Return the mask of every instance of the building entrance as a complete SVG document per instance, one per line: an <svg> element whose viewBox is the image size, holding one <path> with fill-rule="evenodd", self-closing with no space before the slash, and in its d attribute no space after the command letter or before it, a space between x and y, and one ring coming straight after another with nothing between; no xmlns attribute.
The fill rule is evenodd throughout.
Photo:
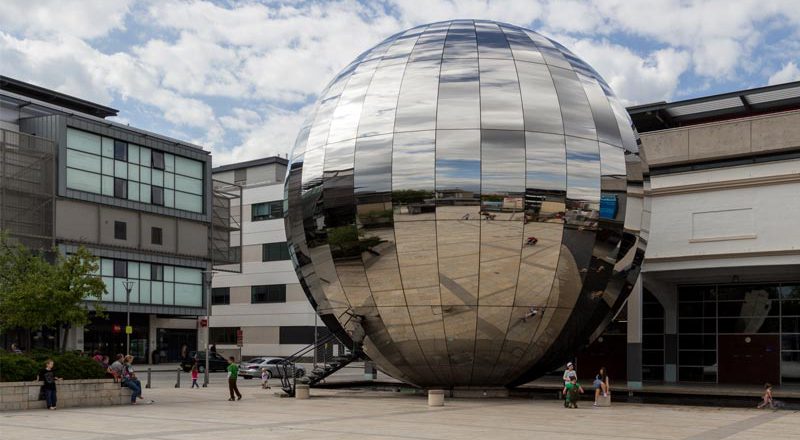
<svg viewBox="0 0 800 440"><path fill-rule="evenodd" d="M780 383L780 362L779 335L742 334L740 335L719 335L718 342L718 356L719 368L718 375L719 383L742 384L763 384L767 382L775 384Z"/></svg>

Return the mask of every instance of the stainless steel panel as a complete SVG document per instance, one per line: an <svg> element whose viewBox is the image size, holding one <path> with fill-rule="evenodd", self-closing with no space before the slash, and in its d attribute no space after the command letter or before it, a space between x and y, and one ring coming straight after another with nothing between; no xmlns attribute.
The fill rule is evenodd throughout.
<svg viewBox="0 0 800 440"><path fill-rule="evenodd" d="M397 378L424 387L497 386L520 384L555 368L603 328L635 284L646 243L649 213L627 202L649 185L647 164L638 156L637 135L625 110L596 71L562 45L524 28L482 20L456 20L423 25L394 35L359 56L328 84L297 137L286 181L287 212L285 223L292 261L309 300L334 332L347 342L348 315L361 315L366 330L365 351L383 370Z"/></svg>

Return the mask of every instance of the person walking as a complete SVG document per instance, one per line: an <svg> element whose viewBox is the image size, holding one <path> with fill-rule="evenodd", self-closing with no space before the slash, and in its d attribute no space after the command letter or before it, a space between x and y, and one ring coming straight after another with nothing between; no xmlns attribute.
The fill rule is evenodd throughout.
<svg viewBox="0 0 800 440"><path fill-rule="evenodd" d="M199 386L197 382L199 375L199 370L197 365L196 363L192 365L191 374L192 383L191 388L195 388L195 387L199 388Z"/></svg>
<svg viewBox="0 0 800 440"><path fill-rule="evenodd" d="M597 406L598 399L602 393L603 397L607 397L610 389L610 381L606 371L606 367L601 367L599 371L594 380L595 392L595 397L593 406Z"/></svg>
<svg viewBox="0 0 800 440"><path fill-rule="evenodd" d="M229 401L234 401L234 395L238 396L238 400L242 400L242 395L238 389L237 385L238 371L238 366L235 362L235 358L231 355L228 359L229 364L227 368L228 374L228 380L230 396Z"/></svg>
<svg viewBox="0 0 800 440"><path fill-rule="evenodd" d="M769 383L765 383L764 387L765 391L762 397L762 401L757 407L759 410L768 406L771 408L775 408L776 407L775 403L773 399L772 389L772 385Z"/></svg>
<svg viewBox="0 0 800 440"><path fill-rule="evenodd" d="M42 388L45 397L47 408L50 410L56 410L57 399L56 382L62 380L62 378L55 376L54 361L51 359L46 359L44 368L38 372L37 379L38 380L43 382Z"/></svg>

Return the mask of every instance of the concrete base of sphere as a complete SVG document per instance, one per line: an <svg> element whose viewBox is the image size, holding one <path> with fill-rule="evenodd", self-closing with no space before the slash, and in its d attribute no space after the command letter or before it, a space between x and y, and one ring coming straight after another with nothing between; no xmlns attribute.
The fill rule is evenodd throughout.
<svg viewBox="0 0 800 440"><path fill-rule="evenodd" d="M295 394L295 398L298 399L309 399L310 397L310 389L309 385L305 384L298 384L297 386L296 384Z"/></svg>
<svg viewBox="0 0 800 440"><path fill-rule="evenodd" d="M445 390L428 390L428 406L435 407L440 406L444 406L444 398Z"/></svg>

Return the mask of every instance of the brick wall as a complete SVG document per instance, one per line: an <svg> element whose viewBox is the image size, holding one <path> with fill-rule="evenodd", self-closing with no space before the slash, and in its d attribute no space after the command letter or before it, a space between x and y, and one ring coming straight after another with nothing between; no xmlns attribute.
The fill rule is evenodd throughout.
<svg viewBox="0 0 800 440"><path fill-rule="evenodd" d="M117 405L129 403L131 393L129 389L122 387L111 379L87 379L85 380L66 380L57 382L57 404L58 408L67 407L79 407ZM0 387L0 411L28 409L45 409L45 401L38 398L42 382L1 382Z"/></svg>

